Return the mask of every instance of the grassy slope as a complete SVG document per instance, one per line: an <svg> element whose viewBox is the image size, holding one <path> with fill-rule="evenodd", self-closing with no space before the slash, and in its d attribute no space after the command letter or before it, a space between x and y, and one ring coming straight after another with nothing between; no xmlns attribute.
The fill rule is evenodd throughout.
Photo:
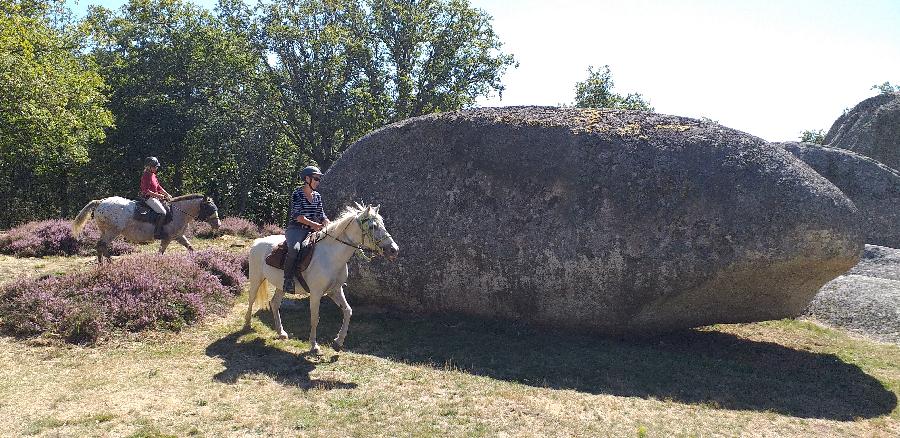
<svg viewBox="0 0 900 438"><path fill-rule="evenodd" d="M718 326L653 339L626 341L453 316L421 317L394 314L356 307L347 343L348 351L337 354L327 348L322 358L307 357L308 309L302 299L282 311L288 333L305 340L275 340L268 311L257 314L251 332L239 331L246 302L239 302L230 315L180 333L122 338L94 348L69 347L48 339L23 341L0 337L0 435L50 436L288 436L442 436L447 435L524 436L678 436L741 435L900 436L900 346L877 343L801 321ZM40 261L0 258L0 272L31 272L38 274L89 268L88 258L52 258ZM340 325L340 314L332 303L324 301L319 342L330 340ZM213 244L245 251L245 241L229 238Z"/></svg>

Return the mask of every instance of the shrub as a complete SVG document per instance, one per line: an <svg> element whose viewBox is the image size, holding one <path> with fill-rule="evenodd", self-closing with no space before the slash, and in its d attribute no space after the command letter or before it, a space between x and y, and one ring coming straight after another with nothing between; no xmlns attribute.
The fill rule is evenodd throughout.
<svg viewBox="0 0 900 438"><path fill-rule="evenodd" d="M214 230L208 223L204 222L194 222L185 233L187 237L210 238L216 237L223 234L217 230Z"/></svg>
<svg viewBox="0 0 900 438"><path fill-rule="evenodd" d="M284 234L284 229L277 225L273 224L266 224L261 227L260 232L261 236L280 235Z"/></svg>
<svg viewBox="0 0 900 438"><path fill-rule="evenodd" d="M273 224L267 224L261 228L249 220L238 217L230 217L222 219L220 229L214 230L207 222L200 222L194 223L189 232L189 237L192 236L200 238L211 238L223 235L229 235L250 238L255 238L275 234L283 234L284 232L281 228Z"/></svg>
<svg viewBox="0 0 900 438"><path fill-rule="evenodd" d="M259 232L260 230L258 226L251 221L238 217L228 217L228 218L223 219L219 230L224 234L249 238L256 238L260 236Z"/></svg>
<svg viewBox="0 0 900 438"><path fill-rule="evenodd" d="M0 253L22 257L39 257L59 255L94 255L96 242L101 234L92 221L86 226L82 235L77 239L71 235L71 226L72 222L68 220L55 219L49 220L29 222L9 230L0 237ZM111 255L120 255L135 252L135 247L121 239L116 239L110 246Z"/></svg>
<svg viewBox="0 0 900 438"><path fill-rule="evenodd" d="M196 253L157 255L132 255L101 267L60 276L21 280L0 286L0 333L16 336L31 336L47 333L61 337L72 343L92 344L118 330L134 332L151 329L176 330L199 321L209 314L222 314L230 307L246 280L242 270L246 257L215 250L207 250Z"/></svg>
<svg viewBox="0 0 900 438"><path fill-rule="evenodd" d="M193 261L206 271L210 272L218 278L221 284L229 288L236 295L240 294L242 289L243 284L246 280L246 275L243 270L243 266L248 265L248 256L245 252L239 255L231 255L226 258L222 258L222 252L217 250L211 250L210 249L195 252L191 254Z"/></svg>

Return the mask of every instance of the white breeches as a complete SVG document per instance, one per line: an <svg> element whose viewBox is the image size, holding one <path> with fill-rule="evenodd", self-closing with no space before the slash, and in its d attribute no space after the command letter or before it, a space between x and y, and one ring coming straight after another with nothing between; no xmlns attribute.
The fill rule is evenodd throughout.
<svg viewBox="0 0 900 438"><path fill-rule="evenodd" d="M162 214L166 214L166 210L159 199L154 198L150 198L145 202L157 213Z"/></svg>

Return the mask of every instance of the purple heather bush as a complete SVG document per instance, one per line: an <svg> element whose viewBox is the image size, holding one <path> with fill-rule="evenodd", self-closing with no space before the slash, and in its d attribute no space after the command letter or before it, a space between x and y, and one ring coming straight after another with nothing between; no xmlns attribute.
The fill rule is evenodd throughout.
<svg viewBox="0 0 900 438"><path fill-rule="evenodd" d="M255 238L266 235L274 234L283 234L283 230L274 225L269 224L262 228L250 221L246 219L238 217L230 217L222 219L220 228L214 231L211 226L205 222L198 222L193 224L191 232L193 236L201 238L211 238L223 235L229 235L250 238ZM279 231L276 233L272 231L277 230Z"/></svg>
<svg viewBox="0 0 900 438"><path fill-rule="evenodd" d="M278 235L283 235L285 231L280 226L273 224L266 224L261 227L260 232L261 236Z"/></svg>
<svg viewBox="0 0 900 438"><path fill-rule="evenodd" d="M93 222L89 222L79 238L73 237L71 233L72 221L68 220L55 219L29 222L9 230L0 237L0 253L22 257L38 257L58 255L94 255L95 246L100 234ZM135 247L121 239L114 240L110 247L112 255L120 255L135 252Z"/></svg>
<svg viewBox="0 0 900 438"><path fill-rule="evenodd" d="M72 343L91 344L107 337L115 331L178 330L211 314L222 314L230 307L246 280L242 270L246 257L212 249L198 252L162 255L132 255L116 260L111 264L84 271L35 279L24 279L0 285L0 332L18 337L50 334L61 337Z"/></svg>

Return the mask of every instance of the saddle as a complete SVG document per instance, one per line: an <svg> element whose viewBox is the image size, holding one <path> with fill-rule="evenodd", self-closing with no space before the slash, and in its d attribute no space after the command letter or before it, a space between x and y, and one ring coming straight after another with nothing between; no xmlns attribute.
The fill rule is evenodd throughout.
<svg viewBox="0 0 900 438"><path fill-rule="evenodd" d="M302 273L309 266L315 250L316 242L312 241L312 233L301 244L301 248L298 260L297 268L294 274L300 279L301 285L308 290L302 277ZM265 259L267 265L284 270L284 260L286 255L287 249L285 242L279 243Z"/></svg>
<svg viewBox="0 0 900 438"><path fill-rule="evenodd" d="M138 199L136 202L136 207L132 218L141 222L154 223L159 215L160 214L156 212L147 204L145 199ZM169 203L162 203L166 209L166 216L163 223L167 224L172 221L173 216L172 213L173 210Z"/></svg>

